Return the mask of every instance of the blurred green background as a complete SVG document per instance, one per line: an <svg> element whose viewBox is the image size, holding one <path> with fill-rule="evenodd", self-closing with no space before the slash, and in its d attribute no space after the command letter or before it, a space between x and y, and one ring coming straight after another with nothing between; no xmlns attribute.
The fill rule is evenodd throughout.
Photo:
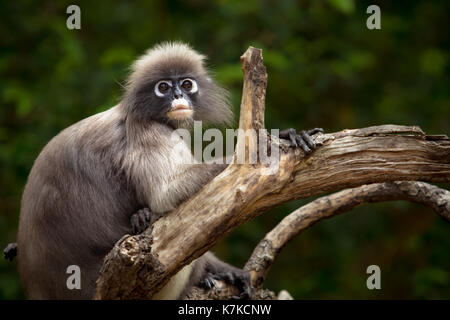
<svg viewBox="0 0 450 320"><path fill-rule="evenodd" d="M429 134L450 134L449 1L385 1L381 3L381 30L368 30L366 9L373 1L334 0L296 1L189 0L179 1L12 1L0 0L0 247L15 240L21 194L33 162L45 144L62 129L86 117L115 105L123 94L120 85L126 77L130 63L148 47L165 40L184 40L209 57L209 64L219 82L231 91L234 108L238 111L242 82L239 58L249 45L262 48L269 76L267 96L266 123L268 128L302 128L323 127L327 132L388 123L419 126ZM450 225L427 208L403 202L366 205L341 216L321 222L300 235L285 248L270 272L265 286L273 290L287 289L296 299L331 299L450 298ZM215 251L221 258L237 266L243 265L257 243L284 215L312 199L290 203L269 212L240 228L216 246ZM0 299L23 298L16 269L17 264L0 259ZM381 267L382 290L367 290L365 269L373 263ZM72 3L81 7L81 30L68 30L66 9Z"/></svg>

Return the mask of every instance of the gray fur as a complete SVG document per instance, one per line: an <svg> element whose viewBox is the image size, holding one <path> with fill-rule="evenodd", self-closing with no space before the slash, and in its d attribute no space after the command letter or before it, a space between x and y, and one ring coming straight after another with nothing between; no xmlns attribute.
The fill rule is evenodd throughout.
<svg viewBox="0 0 450 320"><path fill-rule="evenodd" d="M130 222L131 215L142 207L149 207L154 212L167 212L192 195L222 170L223 166L201 164L185 166L181 160L192 156L188 147L181 148L181 157L175 153L169 137L178 124L149 117L145 110L150 106L156 109L155 101L145 96L152 84L169 73L188 73L197 78L200 92L198 102L194 107L194 118L217 123L228 123L232 115L225 92L211 80L203 65L203 57L184 44L171 43L155 47L135 63L122 101L115 107L85 119L64 130L49 142L34 163L23 194L18 235L18 250L19 273L28 298L37 299L91 299L95 289L95 283L103 258L121 237L132 232ZM82 275L81 290L69 290L66 286L66 268L72 264L80 266ZM193 263L193 278L184 280L189 286L201 279L202 269L212 258L209 254Z"/></svg>

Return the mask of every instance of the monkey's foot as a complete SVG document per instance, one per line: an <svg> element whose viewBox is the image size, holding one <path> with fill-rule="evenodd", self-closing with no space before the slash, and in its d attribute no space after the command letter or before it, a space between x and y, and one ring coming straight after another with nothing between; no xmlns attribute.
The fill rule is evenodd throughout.
<svg viewBox="0 0 450 320"><path fill-rule="evenodd" d="M17 254L17 243L9 243L6 248L5 248L3 252L5 260L6 259L12 261L13 259Z"/></svg>
<svg viewBox="0 0 450 320"><path fill-rule="evenodd" d="M200 286L208 290L214 288L215 286L214 280L220 280L225 282L234 286L239 290L240 294L239 296L233 296L232 299L251 299L253 295L254 290L250 283L250 275L248 271L238 269L237 271L233 271L213 273L208 273L206 277L201 282Z"/></svg>
<svg viewBox="0 0 450 320"><path fill-rule="evenodd" d="M156 221L156 220L161 216L152 212L151 212L149 208L144 208L139 210L131 216L130 223L131 221L132 230L133 234L137 234L141 233Z"/></svg>
<svg viewBox="0 0 450 320"><path fill-rule="evenodd" d="M313 140L312 141L311 135L318 133L322 133L325 131L321 128L316 128L309 130L303 130L297 133L295 129L291 128L284 130L280 131L279 137L282 139L289 140L292 147L299 147L307 154L308 154L315 150L317 146Z"/></svg>

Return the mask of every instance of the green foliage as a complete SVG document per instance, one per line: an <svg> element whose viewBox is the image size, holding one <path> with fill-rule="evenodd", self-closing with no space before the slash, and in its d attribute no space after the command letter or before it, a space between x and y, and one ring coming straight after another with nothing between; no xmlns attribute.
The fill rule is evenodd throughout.
<svg viewBox="0 0 450 320"><path fill-rule="evenodd" d="M21 194L33 162L44 145L62 129L88 116L111 107L119 101L130 63L150 46L165 40L184 40L209 56L209 63L217 79L231 91L234 108L238 111L242 84L239 58L249 45L262 48L269 76L267 97L266 120L268 128L303 128L322 127L327 131L390 123L421 126L429 134L449 133L450 116L449 21L450 3L441 1L392 1L381 3L381 30L368 30L366 9L372 2L350 0L292 1L189 0L108 2L104 1L80 1L82 30L67 30L65 9L73 2L23 0L0 2L0 208L0 247L15 240ZM267 286L273 290L287 289L297 298L450 298L450 250L449 225L426 208L406 203L387 203L361 207L348 214L321 223L306 231L286 247L270 273ZM220 257L237 265L242 265L258 241L285 215L305 201L287 204L272 211L239 229L215 248ZM0 299L22 298L15 264L0 260ZM377 263L382 269L382 290L370 291L365 287L366 267Z"/></svg>

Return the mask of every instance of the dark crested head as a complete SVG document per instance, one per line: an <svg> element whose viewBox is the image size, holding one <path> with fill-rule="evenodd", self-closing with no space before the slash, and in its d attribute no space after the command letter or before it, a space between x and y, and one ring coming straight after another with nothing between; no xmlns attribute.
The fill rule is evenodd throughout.
<svg viewBox="0 0 450 320"><path fill-rule="evenodd" d="M175 42L160 44L150 49L133 64L131 74L128 80L126 92L121 104L127 114L144 121L157 121L169 124L174 127L190 125L194 120L201 120L213 124L228 124L231 120L233 115L229 104L227 92L216 84L214 80L210 77L204 65L204 56L198 53L184 43Z"/></svg>

